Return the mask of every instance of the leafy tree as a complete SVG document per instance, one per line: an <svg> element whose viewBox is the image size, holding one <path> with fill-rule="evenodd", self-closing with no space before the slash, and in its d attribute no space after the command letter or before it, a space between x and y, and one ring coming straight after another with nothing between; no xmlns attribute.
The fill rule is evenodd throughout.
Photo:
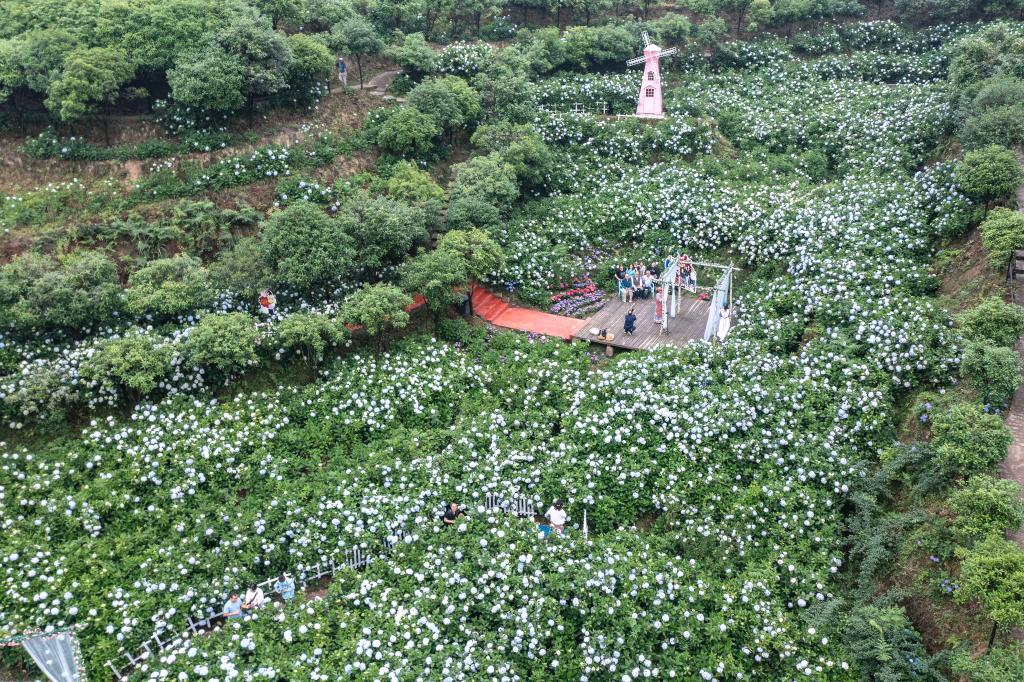
<svg viewBox="0 0 1024 682"><path fill-rule="evenodd" d="M951 480L957 477L966 477L989 470L1005 458L1012 437L999 416L983 412L980 406L973 403L959 403L935 417L932 430L932 442L935 447L936 461L945 478Z"/></svg>
<svg viewBox="0 0 1024 682"><path fill-rule="evenodd" d="M299 0L248 0L264 15L270 17L272 27L276 27L282 21L296 21L300 19L301 15L302 2Z"/></svg>
<svg viewBox="0 0 1024 682"><path fill-rule="evenodd" d="M8 65L7 70L15 80L14 84L23 86L38 93L47 93L51 85L60 77L62 69L69 54L78 47L79 40L66 30L55 28L44 28L26 32L12 41L15 52L12 56L18 63Z"/></svg>
<svg viewBox="0 0 1024 682"><path fill-rule="evenodd" d="M537 87L529 80L529 66L521 50L505 49L498 52L487 64L485 69L474 77L472 84L479 94L484 107L496 117L515 123L531 123L538 107Z"/></svg>
<svg viewBox="0 0 1024 682"><path fill-rule="evenodd" d="M419 255L405 263L400 270L400 282L405 291L422 293L427 299L428 306L437 313L445 309L454 303L458 294L470 280L479 280L503 267L504 255L499 245L481 230L455 230L443 235L434 250Z"/></svg>
<svg viewBox="0 0 1024 682"><path fill-rule="evenodd" d="M488 152L499 153L502 160L511 165L523 190L538 190L545 186L548 175L554 171L555 157L551 150L530 125L519 125L503 122L493 125L481 126L471 137L472 144Z"/></svg>
<svg viewBox="0 0 1024 682"><path fill-rule="evenodd" d="M73 121L96 113L101 105L113 103L117 99L122 87L134 74L134 68L123 49L108 47L94 47L76 50L68 55L58 78L51 83L47 92L46 107L64 121Z"/></svg>
<svg viewBox="0 0 1024 682"><path fill-rule="evenodd" d="M207 272L197 258L180 254L172 258L166 258L152 261L129 276L126 292L127 310L137 315L149 315L157 318L164 319L206 308L212 304L215 293Z"/></svg>
<svg viewBox="0 0 1024 682"><path fill-rule="evenodd" d="M251 114L255 98L276 94L287 86L289 69L293 57L288 43L284 36L276 31L261 17L243 16L236 19L216 33L213 39L217 45L240 62L243 68L242 94L246 99Z"/></svg>
<svg viewBox="0 0 1024 682"><path fill-rule="evenodd" d="M435 149L435 143L442 133L442 128L435 118L423 113L412 107L401 107L390 115L379 128L376 137L376 143L384 150L400 156L425 157Z"/></svg>
<svg viewBox="0 0 1024 682"><path fill-rule="evenodd" d="M951 20L962 17L966 14L971 5L970 0L953 0L948 2L944 0L895 0L894 5L897 12L902 16L921 21Z"/></svg>
<svg viewBox="0 0 1024 682"><path fill-rule="evenodd" d="M1016 351L1006 347L993 346L984 342L968 342L960 368L961 373L978 392L979 397L988 405L999 407L1009 404L1015 390L1021 383L1021 373L1024 369L1024 364Z"/></svg>
<svg viewBox="0 0 1024 682"><path fill-rule="evenodd" d="M399 270L401 287L406 291L420 293L426 297L428 307L436 313L440 313L455 302L458 291L464 288L469 279L466 261L460 254L436 249L421 254L405 262Z"/></svg>
<svg viewBox="0 0 1024 682"><path fill-rule="evenodd" d="M357 245L355 259L359 267L377 271L384 267L401 261L415 245L426 240L428 234L425 225L425 216L422 210L386 197L372 197L364 193L359 193L339 209L337 220L343 222L347 233Z"/></svg>
<svg viewBox="0 0 1024 682"><path fill-rule="evenodd" d="M268 286L272 279L272 272L265 262L261 243L253 237L247 237L240 240L230 249L219 252L217 260L210 267L211 280L220 288L240 295L248 299L254 299L260 291Z"/></svg>
<svg viewBox="0 0 1024 682"><path fill-rule="evenodd" d="M387 58L399 65L408 76L414 80L420 80L423 76L433 73L436 69L437 55L426 41L422 33L413 33L405 36L400 44L388 47L384 53Z"/></svg>
<svg viewBox="0 0 1024 682"><path fill-rule="evenodd" d="M1002 537L1007 530L1014 532L1024 523L1024 502L1020 498L1021 488L1016 482L1005 479L998 479L986 474L980 474L971 477L967 482L950 495L948 502L949 509L954 515L951 527L961 542L970 544L990 536Z"/></svg>
<svg viewBox="0 0 1024 682"><path fill-rule="evenodd" d="M15 319L22 328L36 327L77 331L88 325L108 322L121 306L121 293L115 264L100 252L79 252L68 257L58 266L42 266L41 262L34 259L20 274L35 271L36 278L26 283L19 301L14 304L12 312Z"/></svg>
<svg viewBox="0 0 1024 682"><path fill-rule="evenodd" d="M608 25L591 27L573 26L566 30L563 38L566 50L566 58L569 63L582 70L596 70L613 67L619 67L628 59L636 55L639 42L633 32L621 25L609 24Z"/></svg>
<svg viewBox="0 0 1024 682"><path fill-rule="evenodd" d="M1006 347L1012 347L1020 337L1024 335L1024 311L1021 307L1003 302L1000 298L992 296L984 299L976 306L956 316L956 321L963 336L969 340L987 341L993 344Z"/></svg>
<svg viewBox="0 0 1024 682"><path fill-rule="evenodd" d="M965 118L958 135L966 148L975 148L993 144L1008 147L1024 144L1024 100L1020 100L1013 104L988 108Z"/></svg>
<svg viewBox="0 0 1024 682"><path fill-rule="evenodd" d="M307 29L311 28L315 31L324 31L335 25L356 15L356 11L349 0L304 0L302 4L302 17L303 23Z"/></svg>
<svg viewBox="0 0 1024 682"><path fill-rule="evenodd" d="M361 16L355 15L332 27L332 35L335 39L338 46L346 53L354 56L356 60L360 86L361 90L363 86L363 78L362 59L380 53L385 47L384 41L370 22Z"/></svg>
<svg viewBox="0 0 1024 682"><path fill-rule="evenodd" d="M990 145L981 149L968 152L957 166L957 175L962 189L967 196L981 202L987 202L1011 196L1024 181L1020 165L1013 151L997 145Z"/></svg>
<svg viewBox="0 0 1024 682"><path fill-rule="evenodd" d="M385 30L390 29L407 32L411 30L416 30L423 25L425 18L427 22L433 21L436 16L434 9L437 3L426 0L376 0L370 9L374 22ZM427 31L430 32L430 27L428 22Z"/></svg>
<svg viewBox="0 0 1024 682"><path fill-rule="evenodd" d="M455 129L470 125L478 119L481 113L481 108L478 94L462 79L456 76L447 76L440 78L426 79L407 94L407 106L411 106L424 114L433 117L450 135Z"/></svg>
<svg viewBox="0 0 1024 682"><path fill-rule="evenodd" d="M724 20L719 17L706 20L697 25L694 36L696 42L700 45L713 49L728 32L728 28Z"/></svg>
<svg viewBox="0 0 1024 682"><path fill-rule="evenodd" d="M457 167L457 173L449 192L452 202L471 197L482 200L502 210L507 209L518 196L519 192L515 169L510 163L506 162L500 153L494 152L488 155L475 157Z"/></svg>
<svg viewBox="0 0 1024 682"><path fill-rule="evenodd" d="M499 208L482 198L475 196L462 196L449 203L446 214L446 226L450 229L471 229L476 228L491 230L498 227L501 222L501 212Z"/></svg>
<svg viewBox="0 0 1024 682"><path fill-rule="evenodd" d="M652 24L661 46L682 46L689 40L693 32L693 24L686 16L676 13L667 13Z"/></svg>
<svg viewBox="0 0 1024 682"><path fill-rule="evenodd" d="M956 553L961 561L959 587L954 596L958 603L976 601L981 607L986 617L993 621L993 627L989 642L990 647L999 626L1019 627L1024 625L1024 551L1015 544L997 536L991 535L971 548L957 548Z"/></svg>
<svg viewBox="0 0 1024 682"><path fill-rule="evenodd" d="M313 313L295 313L286 317L275 325L274 329L276 341L281 348L301 352L311 369L315 371L318 364L323 360L326 350L343 342L348 335L347 329L336 321L324 315Z"/></svg>
<svg viewBox="0 0 1024 682"><path fill-rule="evenodd" d="M394 199L415 205L423 206L434 202L443 200L445 195L444 191L431 177L428 173L418 168L415 164L408 161L400 161L393 166L390 176L385 183L387 194Z"/></svg>
<svg viewBox="0 0 1024 682"><path fill-rule="evenodd" d="M412 298L394 285L380 283L372 285L365 285L349 298L342 307L341 315L347 322L364 326L369 334L375 336L387 330L404 328L409 322L410 314L404 309L412 303Z"/></svg>
<svg viewBox="0 0 1024 682"><path fill-rule="evenodd" d="M1024 214L1002 207L996 207L989 212L980 227L983 244L988 251L988 261L993 267L1004 268L1009 260L1014 250L1024 248Z"/></svg>
<svg viewBox="0 0 1024 682"><path fill-rule="evenodd" d="M437 245L437 250L450 254L457 254L463 259L467 276L475 280L481 280L501 270L504 266L504 254L500 246L484 232L480 230L473 229L464 231L460 230L453 230L442 236Z"/></svg>
<svg viewBox="0 0 1024 682"><path fill-rule="evenodd" d="M99 343L94 353L83 362L80 369L83 379L93 382L109 390L124 389L135 399L153 392L170 371L173 355L171 347L146 334L132 334L124 337L105 340Z"/></svg>
<svg viewBox="0 0 1024 682"><path fill-rule="evenodd" d="M342 221L331 218L320 208L308 202L298 202L273 215L264 226L260 243L263 260L277 282L304 291L310 291L315 287L324 285L351 272L355 256L352 240L345 230L345 225Z"/></svg>
<svg viewBox="0 0 1024 682"><path fill-rule="evenodd" d="M184 349L190 363L210 372L217 378L228 378L256 364L258 360L256 351L259 343L259 334L253 318L246 313L220 313L205 315L191 331L185 341Z"/></svg>
<svg viewBox="0 0 1024 682"><path fill-rule="evenodd" d="M751 32L756 31L761 27L769 25L773 20L775 15L773 7L769 0L751 0L747 16L746 29Z"/></svg>
<svg viewBox="0 0 1024 682"><path fill-rule="evenodd" d="M308 95L316 85L329 80L333 75L335 66L334 57L322 42L303 34L291 34L287 39L292 56L288 71L288 91L295 102L302 104L311 101L312 95Z"/></svg>
<svg viewBox="0 0 1024 682"><path fill-rule="evenodd" d="M245 81L245 68L238 57L227 53L220 45L210 44L201 47L180 59L175 67L166 73L174 100L182 104L205 110L227 113L239 110L247 101L244 93Z"/></svg>
<svg viewBox="0 0 1024 682"><path fill-rule="evenodd" d="M560 32L553 28L538 29L530 35L525 50L526 61L533 72L537 75L546 75L560 68L568 58L566 45L561 39Z"/></svg>

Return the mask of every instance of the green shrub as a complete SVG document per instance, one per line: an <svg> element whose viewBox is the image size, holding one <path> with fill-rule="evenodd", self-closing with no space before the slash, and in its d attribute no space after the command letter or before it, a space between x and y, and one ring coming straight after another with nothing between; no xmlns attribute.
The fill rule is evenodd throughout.
<svg viewBox="0 0 1024 682"><path fill-rule="evenodd" d="M842 644L854 661L864 680L925 680L940 682L944 679L926 653L919 634L914 628L902 608L866 605L853 609L842 632Z"/></svg>
<svg viewBox="0 0 1024 682"><path fill-rule="evenodd" d="M402 107L387 117L380 126L375 137L375 143L384 150L399 156L406 156L416 158L424 158L432 154L436 149L436 144L442 133L442 127L436 119L411 107Z"/></svg>
<svg viewBox="0 0 1024 682"><path fill-rule="evenodd" d="M191 331L185 342L185 352L191 364L209 371L218 378L226 378L237 374L258 363L257 348L259 341L259 334L252 316L243 313L206 314Z"/></svg>
<svg viewBox="0 0 1024 682"><path fill-rule="evenodd" d="M409 323L410 315L404 309L412 303L412 298L396 286L387 284L376 284L374 285L365 285L348 299L342 307L341 316L349 323L363 325L368 333L374 336L388 329L397 329L405 327Z"/></svg>
<svg viewBox="0 0 1024 682"><path fill-rule="evenodd" d="M977 306L962 313L955 318L961 333L968 340L988 342L998 346L1012 347L1024 333L1024 308L1003 302L1000 298L992 296L982 300Z"/></svg>
<svg viewBox="0 0 1024 682"><path fill-rule="evenodd" d="M31 365L18 374L16 388L4 396L3 400L9 412L20 418L34 418L43 421L55 421L63 419L67 407L77 402L78 398L77 393L61 369L54 363L43 362Z"/></svg>
<svg viewBox="0 0 1024 682"><path fill-rule="evenodd" d="M1019 496L1022 489L1016 482L1004 479L998 479L986 474L979 474L972 477L963 485L949 496L948 505L955 517L951 525L952 529L961 542L970 544L990 535L1002 536L1007 530L1012 532L1018 530L1024 521L1024 503Z"/></svg>
<svg viewBox="0 0 1024 682"><path fill-rule="evenodd" d="M1002 407L1009 404L1014 392L1021 383L1021 374L1024 366L1018 353L1013 349L995 346L982 342L971 342L967 345L960 369L961 375L967 380L986 404L997 407Z"/></svg>
<svg viewBox="0 0 1024 682"><path fill-rule="evenodd" d="M348 335L347 329L337 321L324 315L312 313L295 313L278 322L274 330L277 343L283 349L302 353L307 363L314 368L322 361L326 350L330 347L339 345Z"/></svg>
<svg viewBox="0 0 1024 682"><path fill-rule="evenodd" d="M959 477L964 478L989 470L1005 458L1012 436L998 415L984 413L979 405L972 403L958 403L948 410L937 415L934 419L932 431L937 462L948 481Z"/></svg>
<svg viewBox="0 0 1024 682"><path fill-rule="evenodd" d="M960 652L950 658L951 668L953 673L971 682L1007 682L1011 680L1024 680L1024 646L1017 642L1010 642L1005 645L991 649L985 655L975 658L968 652Z"/></svg>
<svg viewBox="0 0 1024 682"><path fill-rule="evenodd" d="M207 272L196 257L180 254L174 257L154 260L129 276L126 292L127 309L135 315L146 315L164 319L206 308L213 303L215 292Z"/></svg>
<svg viewBox="0 0 1024 682"><path fill-rule="evenodd" d="M960 569L960 587L954 594L957 603L978 602L985 617L1002 626L1017 627L1024 625L1024 551L1014 543L994 535L990 535L971 548L958 548L956 553L961 562Z"/></svg>
<svg viewBox="0 0 1024 682"><path fill-rule="evenodd" d="M440 321L437 328L437 333L440 338L447 341L467 344L471 340L472 330L468 322L461 318L445 318Z"/></svg>
<svg viewBox="0 0 1024 682"><path fill-rule="evenodd" d="M210 267L210 277L218 288L232 292L247 298L253 298L271 283L272 277L271 270L264 261L262 247L258 240L250 236L239 240L232 248L219 253L217 259Z"/></svg>
<svg viewBox="0 0 1024 682"><path fill-rule="evenodd" d="M319 207L308 202L297 202L272 216L264 226L260 243L263 260L267 268L272 271L277 282L304 291L310 291L315 288L329 283L350 273L353 267L354 252L352 240L346 232L343 222L330 217Z"/></svg>
<svg viewBox="0 0 1024 682"><path fill-rule="evenodd" d="M107 323L121 307L122 297L115 264L100 252L84 252L71 255L59 263L37 256L19 258L4 266L0 275L0 297L12 305L10 311L17 327L25 330L37 328L73 331L92 325Z"/></svg>
<svg viewBox="0 0 1024 682"><path fill-rule="evenodd" d="M981 149L968 152L958 165L957 170L959 182L964 193L969 197L980 202L987 202L1012 196L1024 179L1016 154L1012 150L996 145L990 145Z"/></svg>
<svg viewBox="0 0 1024 682"><path fill-rule="evenodd" d="M980 226L983 244L988 251L988 261L993 267L1002 268L1006 267L1014 249L1024 248L1024 214L1002 207L996 207L990 211Z"/></svg>
<svg viewBox="0 0 1024 682"><path fill-rule="evenodd" d="M137 395L146 395L154 391L160 382L169 373L173 356L170 346L144 334L134 334L123 338L106 340L100 343L94 353L81 364L80 371L83 378L108 390L125 389L130 393Z"/></svg>

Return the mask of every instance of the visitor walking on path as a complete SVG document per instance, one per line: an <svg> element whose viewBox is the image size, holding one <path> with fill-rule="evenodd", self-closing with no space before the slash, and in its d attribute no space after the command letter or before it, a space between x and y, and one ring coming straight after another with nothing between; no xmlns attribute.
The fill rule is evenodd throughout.
<svg viewBox="0 0 1024 682"><path fill-rule="evenodd" d="M343 58L339 57L337 62L337 66L339 75L339 82L343 87L347 87L347 66Z"/></svg>

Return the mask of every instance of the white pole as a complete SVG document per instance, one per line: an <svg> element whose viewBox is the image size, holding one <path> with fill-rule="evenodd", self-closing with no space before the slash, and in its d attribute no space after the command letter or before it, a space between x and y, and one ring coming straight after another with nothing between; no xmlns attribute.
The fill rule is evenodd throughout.
<svg viewBox="0 0 1024 682"><path fill-rule="evenodd" d="M587 511L585 507L584 512L583 527L583 531L584 539L588 539L588 530L587 515Z"/></svg>

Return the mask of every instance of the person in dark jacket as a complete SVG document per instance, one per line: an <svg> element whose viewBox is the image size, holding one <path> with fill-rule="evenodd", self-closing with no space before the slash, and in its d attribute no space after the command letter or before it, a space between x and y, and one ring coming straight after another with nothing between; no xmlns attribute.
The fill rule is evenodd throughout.
<svg viewBox="0 0 1024 682"><path fill-rule="evenodd" d="M630 308L625 317L624 324L624 331L626 334L633 335L635 331L635 325L637 318L635 314L635 308Z"/></svg>

